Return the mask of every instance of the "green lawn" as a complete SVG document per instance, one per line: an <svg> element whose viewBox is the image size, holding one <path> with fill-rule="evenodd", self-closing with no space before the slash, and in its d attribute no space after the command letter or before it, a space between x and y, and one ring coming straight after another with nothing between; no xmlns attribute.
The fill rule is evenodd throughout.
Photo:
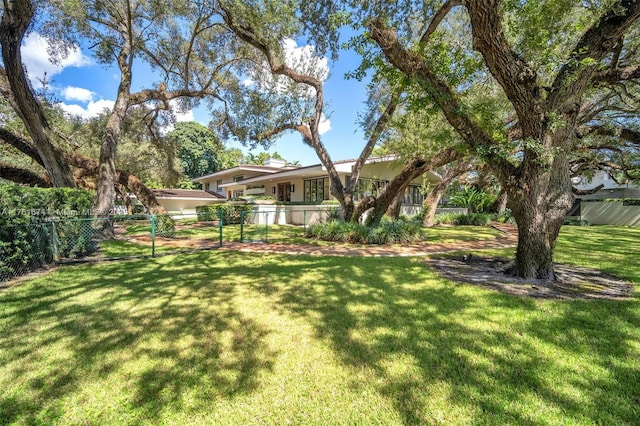
<svg viewBox="0 0 640 426"><path fill-rule="evenodd" d="M640 297L624 301L552 301L524 299L437 278L419 258L353 258L286 256L210 251L148 259L65 267L0 291L0 424L319 424L636 424L640 416ZM557 259L602 268L640 284L637 255L640 251L640 229L605 227L564 228L557 249Z"/></svg>
<svg viewBox="0 0 640 426"><path fill-rule="evenodd" d="M280 225L244 225L242 231L244 240L254 240L285 241L297 244L312 244L335 245L336 243L314 240L304 237L304 228L300 226ZM500 231L490 227L470 226L445 226L443 227L425 228L425 233L427 237L427 242L443 243L467 241L472 241L495 238L501 235ZM203 227L183 228L177 229L175 235L181 237L189 237L219 240L219 229L216 225ZM241 232L240 225L224 225L223 230L223 241L239 241Z"/></svg>

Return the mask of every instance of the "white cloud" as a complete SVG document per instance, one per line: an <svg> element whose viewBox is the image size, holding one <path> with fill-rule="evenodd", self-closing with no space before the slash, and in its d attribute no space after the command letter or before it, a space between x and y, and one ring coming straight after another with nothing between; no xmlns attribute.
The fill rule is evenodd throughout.
<svg viewBox="0 0 640 426"><path fill-rule="evenodd" d="M323 81L327 79L329 74L328 59L325 57L321 57L315 56L315 47L311 45L298 46L295 40L289 38L283 41L283 46L285 54L285 64L299 72L310 73L314 75L317 78Z"/></svg>
<svg viewBox="0 0 640 426"><path fill-rule="evenodd" d="M318 126L318 131L320 135L322 135L326 133L330 130L331 130L331 122L330 120L326 118L324 114L322 114L320 122Z"/></svg>
<svg viewBox="0 0 640 426"><path fill-rule="evenodd" d="M195 121L194 113L193 110L189 109L189 110L182 112L174 112L176 122L186 122Z"/></svg>
<svg viewBox="0 0 640 426"><path fill-rule="evenodd" d="M72 115L79 116L86 119L94 117L100 114L106 109L111 110L115 102L110 100L99 100L97 101L89 101L86 107L74 104L69 104L61 103L57 104L66 112Z"/></svg>
<svg viewBox="0 0 640 426"><path fill-rule="evenodd" d="M48 41L36 32L30 34L25 38L21 50L23 61L27 69L28 76L34 84L36 80L36 78L43 78L46 73L48 79L68 67L83 67L91 65L93 63L90 57L84 55L78 47L70 49L67 56L54 63L48 51L49 45Z"/></svg>
<svg viewBox="0 0 640 426"><path fill-rule="evenodd" d="M311 45L298 46L295 40L291 39L286 39L282 41L286 65L300 73L313 76L322 82L328 78L329 74L328 58L315 55L315 47ZM279 75L273 75L265 61L264 66L255 68L249 72L249 77L242 81L243 86L249 87L255 84L258 89L265 90L269 90L281 94L286 94L297 93L297 96L301 96L308 99L315 97L315 91L312 87L301 84L297 84L287 77Z"/></svg>
<svg viewBox="0 0 640 426"><path fill-rule="evenodd" d="M80 87L67 86L66 88L62 89L61 94L64 98L71 101L75 101L88 102L93 101L94 96L94 92Z"/></svg>

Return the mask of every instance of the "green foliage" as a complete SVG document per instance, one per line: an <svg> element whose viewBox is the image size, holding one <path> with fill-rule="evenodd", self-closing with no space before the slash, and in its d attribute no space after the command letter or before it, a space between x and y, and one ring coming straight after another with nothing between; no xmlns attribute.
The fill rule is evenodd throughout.
<svg viewBox="0 0 640 426"><path fill-rule="evenodd" d="M213 204L211 205L200 206L196 207L197 216L199 221L212 221L219 220L221 216L224 224L238 224L241 222L241 218L244 218L244 223L246 224L250 222L253 216L253 206L248 204L244 205L218 204Z"/></svg>
<svg viewBox="0 0 640 426"><path fill-rule="evenodd" d="M24 225L16 225L0 226L0 282L3 282L16 276L37 269L50 262L52 258L50 231L49 225L45 224L28 224Z"/></svg>
<svg viewBox="0 0 640 426"><path fill-rule="evenodd" d="M577 218L572 218L568 217L564 219L563 225L576 226L590 226L590 223L586 220L581 219Z"/></svg>
<svg viewBox="0 0 640 426"><path fill-rule="evenodd" d="M169 215L160 215L156 216L155 229L156 235L163 237L170 237L174 236L175 232L175 220Z"/></svg>
<svg viewBox="0 0 640 426"><path fill-rule="evenodd" d="M445 224L470 226L487 226L491 221L492 217L490 214L482 213L456 214L446 213L448 214L440 214L436 215L435 220L435 224Z"/></svg>
<svg viewBox="0 0 640 426"><path fill-rule="evenodd" d="M90 192L78 189L64 188L33 188L15 184L0 184L0 222L0 226L40 222L52 219L71 216L76 217L91 216L94 197Z"/></svg>
<svg viewBox="0 0 640 426"><path fill-rule="evenodd" d="M178 122L172 131L167 134L167 139L177 147L177 154L182 171L188 178L194 178L226 168L230 166L229 164L223 164L223 157L218 154L225 149L216 135L208 128L195 122Z"/></svg>
<svg viewBox="0 0 640 426"><path fill-rule="evenodd" d="M502 223L515 224L515 218L512 213L509 209L506 209L505 212L501 213L495 213L491 214L491 220L494 221Z"/></svg>
<svg viewBox="0 0 640 426"><path fill-rule="evenodd" d="M92 212L93 195L84 190L65 188L32 188L14 184L0 185L0 204L2 208L0 216L0 281L8 278L17 273L24 273L42 266L51 261L54 253L54 243L58 254L63 257L76 257L90 253L97 249L91 229L87 230L88 222L78 221L61 221L54 227L50 221L54 219L83 216L90 216Z"/></svg>
<svg viewBox="0 0 640 426"><path fill-rule="evenodd" d="M492 197L483 191L470 187L466 187L456 193L449 198L449 203L456 206L467 208L470 213L486 212L490 207L493 201Z"/></svg>
<svg viewBox="0 0 640 426"><path fill-rule="evenodd" d="M396 221L382 221L379 226L371 227L357 223L331 220L326 223L316 223L309 226L306 232L307 237L315 238L326 241L341 242L360 244L389 244L412 243L424 241L425 236L419 223L414 222Z"/></svg>

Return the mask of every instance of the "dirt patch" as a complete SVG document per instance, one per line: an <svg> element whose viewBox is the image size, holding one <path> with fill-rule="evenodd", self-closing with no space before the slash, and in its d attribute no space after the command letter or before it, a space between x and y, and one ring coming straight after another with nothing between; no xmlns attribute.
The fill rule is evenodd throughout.
<svg viewBox="0 0 640 426"><path fill-rule="evenodd" d="M578 299L623 299L631 297L633 290L632 284L614 276L595 270L576 266L561 264L555 264L556 279L552 284L541 280L526 280L505 274L506 270L512 265L512 261L502 258L486 257L466 255L465 256L447 257L427 259L427 263L442 276L457 282L472 284L514 295L536 298L573 300Z"/></svg>

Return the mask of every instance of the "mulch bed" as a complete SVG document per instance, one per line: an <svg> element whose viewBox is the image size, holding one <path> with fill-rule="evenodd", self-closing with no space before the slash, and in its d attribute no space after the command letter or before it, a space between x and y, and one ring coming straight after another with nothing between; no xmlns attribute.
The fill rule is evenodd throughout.
<svg viewBox="0 0 640 426"><path fill-rule="evenodd" d="M571 300L582 299L623 299L631 297L633 292L633 285L629 282L609 274L599 271L577 266L562 264L555 264L556 279L552 283L541 280L526 280L509 275L504 272L513 265L513 261L502 258L475 256L468 255L460 256L426 259L427 264L438 272L441 276L457 282L475 285L500 291L505 293L532 298Z"/></svg>

